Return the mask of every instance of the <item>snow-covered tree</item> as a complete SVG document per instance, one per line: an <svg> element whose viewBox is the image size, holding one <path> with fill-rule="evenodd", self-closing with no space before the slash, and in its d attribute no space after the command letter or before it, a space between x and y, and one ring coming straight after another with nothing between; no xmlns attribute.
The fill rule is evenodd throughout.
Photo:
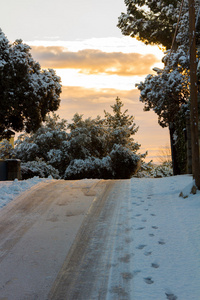
<svg viewBox="0 0 200 300"><path fill-rule="evenodd" d="M109 137L108 146L111 149L116 144L120 145L129 149L133 152L136 153L137 150L139 150L140 146L137 142L134 141L133 136L137 133L138 129L139 129L134 122L134 117L127 114L128 110L123 111L122 113L122 108L124 105L121 100L117 96L115 103L111 108L113 109L113 114L112 114L108 112L104 111L105 115L105 119L104 122L106 127L109 134L108 139Z"/></svg>
<svg viewBox="0 0 200 300"><path fill-rule="evenodd" d="M140 99L144 104L144 110L147 111L153 109L158 116L158 122L163 127L169 127L171 144L174 174L179 174L185 171L187 158L186 157L186 116L189 115L189 98L190 94L189 85L190 80L189 67L189 42L188 9L188 4L185 0L182 10L175 42L176 48L166 52L163 58L164 68L162 69L155 68L156 75L151 74L146 77L145 81L139 84L137 88L141 91L140 95Z"/></svg>
<svg viewBox="0 0 200 300"><path fill-rule="evenodd" d="M153 0L148 1L134 0L124 0L127 7L127 14L122 13L117 27L121 28L123 34L136 38L148 44L156 44L161 45L168 49L163 58L164 66L163 70L156 68L154 70L157 74L149 74L143 83L138 84L138 88L141 92L140 99L145 105L143 110L147 111L153 109L158 116L158 122L163 127L169 126L174 172L176 175L185 170L186 154L186 143L185 139L186 121L186 116L189 109L189 84L190 80L189 67L189 30L188 7L188 0L157 1ZM197 19L197 42L198 44L199 34L198 29L200 25L199 19ZM197 13L199 9L199 2L195 1ZM173 41L175 31L176 35Z"/></svg>
<svg viewBox="0 0 200 300"><path fill-rule="evenodd" d="M118 102L118 108L120 112L117 126L116 119L116 111L113 115L106 113L106 119L101 119L99 116L94 119L88 118L84 120L82 115L75 114L71 123L67 125L65 120L60 121L57 115L48 116L42 126L34 133L21 135L16 142L15 153L16 157L21 159L23 163L33 161L37 161L35 167L45 169L41 162L42 161L58 170L61 178L69 179L92 178L128 178L136 172L140 164L141 155L136 153L139 148L138 144L134 142L131 136L137 131L133 122L133 117L129 117L126 113L121 113L122 102L118 99L113 107L116 108ZM30 165L23 165L27 170L26 174L31 174Z"/></svg>
<svg viewBox="0 0 200 300"><path fill-rule="evenodd" d="M46 116L45 121L39 129L35 133L29 134L25 133L19 136L16 142L15 150L15 154L17 158L21 159L22 162L26 162L41 159L46 162L47 162L60 171L61 174L64 173L66 166L69 162L69 157L65 150L65 144L67 139L66 126L66 122L63 118L61 121L58 115L53 114L52 116L48 115Z"/></svg>
<svg viewBox="0 0 200 300"><path fill-rule="evenodd" d="M107 155L108 151L108 133L104 125L104 121L98 116L94 119L91 118L83 119L83 115L76 113L71 121L74 121L66 126L70 132L67 139L68 141L68 150L70 153L72 159L84 159L91 156L101 158Z"/></svg>
<svg viewBox="0 0 200 300"><path fill-rule="evenodd" d="M118 26L121 30L123 35L131 36L140 40L146 44L154 44L161 45L169 49L171 46L173 35L175 31L174 25L177 21L177 17L179 13L180 6L182 1L180 0L164 0L160 1L156 0L124 0L127 9L127 13L122 13L120 17L119 16Z"/></svg>
<svg viewBox="0 0 200 300"><path fill-rule="evenodd" d="M36 131L44 120L47 113L57 110L59 106L61 89L60 79L52 69L46 70L41 70L39 63L35 62L30 53L31 48L20 40L16 40L12 45L7 39L0 28L0 121L0 137L7 137L9 133L8 128L18 132L24 130L28 132Z"/></svg>
<svg viewBox="0 0 200 300"><path fill-rule="evenodd" d="M135 128L134 117L127 115L127 110L124 112L121 111L123 104L121 100L117 97L115 104L111 107L113 110L113 115L105 111L105 119L98 117L94 119L89 118L83 121L83 115L75 114L73 121L74 122L68 125L70 132L68 136L68 150L71 160L70 164L66 170L65 175L65 179L79 179L83 176L97 178L130 178L137 171L141 157L140 155L136 153L140 146L138 143L134 142L132 136L137 132L138 128Z"/></svg>

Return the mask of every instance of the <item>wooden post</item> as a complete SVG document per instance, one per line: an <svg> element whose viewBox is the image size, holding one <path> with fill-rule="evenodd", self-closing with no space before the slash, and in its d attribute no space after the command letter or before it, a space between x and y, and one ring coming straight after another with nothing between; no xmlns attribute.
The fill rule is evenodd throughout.
<svg viewBox="0 0 200 300"><path fill-rule="evenodd" d="M195 17L195 4L194 0L188 0L189 2L189 28L190 56L190 93L191 105L190 109L191 123L191 130L192 152L192 170L196 185L199 190L200 188L200 175L199 152L198 129L198 116L197 85L197 55L196 50Z"/></svg>

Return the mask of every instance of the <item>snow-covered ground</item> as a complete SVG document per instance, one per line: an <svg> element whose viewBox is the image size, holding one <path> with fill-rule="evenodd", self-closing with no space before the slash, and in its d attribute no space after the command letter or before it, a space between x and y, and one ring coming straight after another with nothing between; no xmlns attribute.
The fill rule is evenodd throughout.
<svg viewBox="0 0 200 300"><path fill-rule="evenodd" d="M200 191L195 195L189 194L193 181L192 177L188 175L157 179L134 178L127 182L125 186L125 191L115 191L120 197L120 205L119 210L120 214L119 225L125 229L120 229L115 232L117 244L110 271L113 275L110 279L109 285L110 291L106 299L122 299L118 297L121 292L123 299L140 300L174 300L178 299L183 300L200 300ZM24 181L4 182L0 182L0 205L1 208L25 190L45 179L34 178L34 179ZM185 198L178 196L182 190L184 196L189 195ZM123 250L124 256L119 258L119 252ZM80 183L76 180L76 185ZM119 185L119 188L124 185Z"/></svg>
<svg viewBox="0 0 200 300"><path fill-rule="evenodd" d="M134 288L133 299L140 300L160 300L165 299L174 300L178 299L183 300L196 300L200 299L200 194L199 190L195 196L188 193L192 185L192 177L186 175L157 179L149 179L144 180L134 179L131 184L131 209L132 220L130 228L133 228L134 249L134 255L132 261L132 268L134 271ZM179 197L180 191L183 191L184 195L189 194L188 198Z"/></svg>
<svg viewBox="0 0 200 300"><path fill-rule="evenodd" d="M0 181L0 209L3 207L18 196L23 192L29 189L33 186L37 184L45 181L46 182L52 180L52 176L47 179L40 178L38 177L34 177L34 178L26 180L20 181L16 179L13 181Z"/></svg>

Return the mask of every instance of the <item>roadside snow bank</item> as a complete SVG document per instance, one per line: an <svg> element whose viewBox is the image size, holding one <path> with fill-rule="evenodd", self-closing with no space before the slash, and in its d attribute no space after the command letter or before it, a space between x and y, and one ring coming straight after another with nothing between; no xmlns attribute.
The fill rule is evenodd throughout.
<svg viewBox="0 0 200 300"><path fill-rule="evenodd" d="M0 209L6 205L16 197L26 190L30 189L33 186L41 182L48 181L52 180L53 178L51 177L47 178L43 178L36 177L26 180L18 181L20 180L16 179L13 181L1 181L0 184Z"/></svg>

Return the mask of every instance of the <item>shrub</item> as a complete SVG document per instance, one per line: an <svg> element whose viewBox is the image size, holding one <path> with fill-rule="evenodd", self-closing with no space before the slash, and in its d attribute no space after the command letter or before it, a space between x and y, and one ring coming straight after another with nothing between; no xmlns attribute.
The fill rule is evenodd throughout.
<svg viewBox="0 0 200 300"><path fill-rule="evenodd" d="M115 179L128 179L132 177L137 171L139 169L140 163L140 157L127 148L123 147L120 145L114 145L113 149L110 154L111 160L111 166L114 180Z"/></svg>
<svg viewBox="0 0 200 300"><path fill-rule="evenodd" d="M106 157L102 159L92 157L84 160L80 159L76 159L71 162L67 168L65 173L64 178L70 180L80 179L87 178L104 178L104 179L113 177L112 176L111 164L111 160L110 157Z"/></svg>
<svg viewBox="0 0 200 300"><path fill-rule="evenodd" d="M139 166L140 159L138 155L134 154L128 149L119 145L114 145L113 149L109 155L101 159L92 157L84 160L80 159L76 159L71 162L67 168L65 173L64 178L70 180L87 178L118 179L126 179L131 177L137 170Z"/></svg>
<svg viewBox="0 0 200 300"><path fill-rule="evenodd" d="M170 162L164 162L163 164L155 167L152 173L153 177L156 178L166 177L173 176L172 163Z"/></svg>
<svg viewBox="0 0 200 300"><path fill-rule="evenodd" d="M34 177L34 176L38 176L41 178L48 178L46 177L51 176L55 179L60 179L59 174L58 170L57 170L43 161L39 160L37 161L30 161L26 163L22 163L21 166L21 174L22 180Z"/></svg>
<svg viewBox="0 0 200 300"><path fill-rule="evenodd" d="M165 162L160 165L153 164L151 160L150 162L146 163L143 162L141 168L137 173L136 176L140 178L145 177L157 178L173 176L172 162Z"/></svg>

